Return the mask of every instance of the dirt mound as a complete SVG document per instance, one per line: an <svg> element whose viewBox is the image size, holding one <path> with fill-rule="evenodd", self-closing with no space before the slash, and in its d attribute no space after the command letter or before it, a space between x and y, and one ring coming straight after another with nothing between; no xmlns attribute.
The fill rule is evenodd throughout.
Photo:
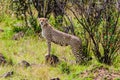
<svg viewBox="0 0 120 80"><path fill-rule="evenodd" d="M120 78L120 70L119 72L111 71L109 69L102 66L98 67L95 68L90 70L86 70L86 71L80 73L80 77L88 78L92 78L94 80L113 80L117 78ZM89 77L89 75L90 75L90 76Z"/></svg>

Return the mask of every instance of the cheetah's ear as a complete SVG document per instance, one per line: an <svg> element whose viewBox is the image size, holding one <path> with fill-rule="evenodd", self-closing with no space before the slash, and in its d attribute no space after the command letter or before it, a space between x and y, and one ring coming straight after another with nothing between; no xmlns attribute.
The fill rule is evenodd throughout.
<svg viewBox="0 0 120 80"><path fill-rule="evenodd" d="M47 17L46 19L45 17L46 21L47 23L48 21Z"/></svg>

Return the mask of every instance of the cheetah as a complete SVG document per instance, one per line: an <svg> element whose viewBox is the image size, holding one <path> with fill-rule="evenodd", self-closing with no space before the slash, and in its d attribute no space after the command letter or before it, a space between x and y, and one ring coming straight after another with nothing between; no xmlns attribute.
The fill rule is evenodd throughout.
<svg viewBox="0 0 120 80"><path fill-rule="evenodd" d="M83 56L84 58L82 51L83 53L82 48L82 43L81 39L73 35L68 34L55 29L50 25L47 18L38 18L39 22L41 26L42 31L42 35L46 40L48 48L48 53L46 54L50 55L51 49L51 42L56 43L54 44L58 44L62 46L66 46L70 45L72 49L72 53L73 53L76 59L76 63L81 63L83 60Z"/></svg>

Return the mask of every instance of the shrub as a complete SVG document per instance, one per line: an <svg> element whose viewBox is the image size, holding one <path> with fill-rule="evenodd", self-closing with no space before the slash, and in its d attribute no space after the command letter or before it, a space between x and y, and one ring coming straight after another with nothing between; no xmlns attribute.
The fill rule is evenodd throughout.
<svg viewBox="0 0 120 80"><path fill-rule="evenodd" d="M93 49L92 49L95 56L98 61L107 64L112 64L113 60L115 59L119 52L117 52L120 48L120 32L119 28L120 29L118 24L119 20L120 11L116 8L116 1L114 0L99 1L81 1L77 0L74 2L73 0L73 2L76 6L79 12L77 13L73 10L69 8L68 8L74 15L78 21L82 26L85 31L85 35L89 34L89 42L90 44L92 40L93 45L94 43ZM102 45L103 51L104 52L100 51L100 48Z"/></svg>

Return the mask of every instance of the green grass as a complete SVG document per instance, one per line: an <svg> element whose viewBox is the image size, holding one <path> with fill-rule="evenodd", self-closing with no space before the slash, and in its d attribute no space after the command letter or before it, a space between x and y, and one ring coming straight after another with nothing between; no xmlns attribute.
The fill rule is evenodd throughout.
<svg viewBox="0 0 120 80"><path fill-rule="evenodd" d="M12 41L12 36L16 33L11 29L13 29L12 26L14 24L14 20L10 19L6 20L0 23L1 24L0 29L2 29L4 30L3 34L1 31L0 34L0 53L2 53L5 57L7 61L7 62L12 63L12 65L8 64L4 65L0 65L0 75L2 75L7 72L10 71L14 71L14 75L12 77L4 78L0 77L0 80L20 80L24 79L31 80L50 80L51 78L58 77L62 80L92 80L92 78L93 74L88 75L88 77L87 78L81 77L79 76L81 72L86 71L84 70L89 70L95 68L92 66L99 66L103 65L105 67L109 67L107 68L112 69L118 72L120 69L120 54L117 58L112 66L104 65L106 64L101 64L94 59L86 64L87 65L79 65L75 64L75 59L70 48L70 46L66 47L62 47L58 45L52 43L52 49L51 53L56 55L59 57L60 61L60 63L55 67L45 64L45 56L44 56L47 52L47 47L46 42L45 40L41 38L41 39L37 36L33 35L29 36L26 36L17 41L13 40ZM28 61L31 65L31 67L25 68L22 67L17 64L22 61L23 60L24 60Z"/></svg>
<svg viewBox="0 0 120 80"><path fill-rule="evenodd" d="M70 47L63 47L53 44L52 45L52 53L58 56L61 61L62 62L55 67L53 67L49 65L45 64L44 56L47 52L47 46L45 40L37 38L39 37L37 36L28 36L30 37L25 37L17 41L9 39L1 39L0 42L1 46L0 47L0 52L6 57L7 61L12 60L13 64L14 65L10 65L0 66L0 75L4 74L5 72L13 70L14 71L14 75L11 78L13 80L27 79L30 80L49 80L51 78L56 77L60 77L61 79L62 80L80 80L83 78L79 78L78 74L83 71L87 69L90 69L92 65L97 65L98 63L98 66L103 65L95 61L95 59L88 63L88 65L78 65L74 63L71 63L72 61L74 62L75 60L75 59L71 51ZM31 67L27 68L25 68L18 66L18 63L23 60L24 60L28 61L30 64L34 64ZM61 68L65 68L61 66L62 63L66 63L69 67L70 73L68 74L61 69ZM117 65L118 66L120 65L118 61L116 64L116 69L117 67L118 69ZM88 78L87 78L87 80L92 80ZM5 78L8 79L10 79L9 78ZM111 65L110 67L112 67ZM114 65L113 67L115 67ZM118 70L120 70L119 68ZM4 78L2 79L4 80Z"/></svg>

